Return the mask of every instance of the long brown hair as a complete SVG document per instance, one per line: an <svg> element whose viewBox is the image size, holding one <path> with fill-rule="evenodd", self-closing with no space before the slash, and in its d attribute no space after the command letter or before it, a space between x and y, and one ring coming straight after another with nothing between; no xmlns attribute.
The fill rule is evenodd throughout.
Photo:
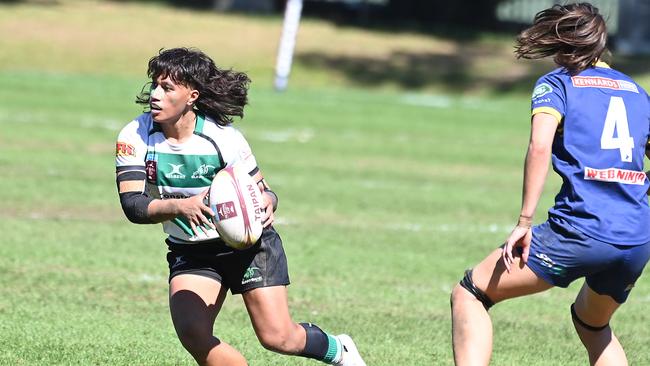
<svg viewBox="0 0 650 366"><path fill-rule="evenodd" d="M515 53L517 58L536 59L553 56L555 63L565 68L573 74L578 73L593 65L606 52L607 34L606 23L596 7L588 3L579 3L564 5L555 5L536 14L533 25L521 32L516 39Z"/></svg>
<svg viewBox="0 0 650 366"><path fill-rule="evenodd" d="M247 94L250 80L246 74L230 70L221 69L217 67L212 59L198 49L181 47L158 51L160 53L149 60L147 73L153 83L159 76L170 77L174 82L199 90L199 97L195 103L195 108L200 112L213 118L217 124L225 126L233 122L233 116L243 117L243 110L248 101ZM136 103L148 106L151 92L148 82L136 98Z"/></svg>

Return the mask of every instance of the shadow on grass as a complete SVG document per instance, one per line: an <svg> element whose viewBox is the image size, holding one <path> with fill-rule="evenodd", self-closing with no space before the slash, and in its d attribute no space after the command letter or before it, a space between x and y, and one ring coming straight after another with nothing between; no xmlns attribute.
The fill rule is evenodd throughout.
<svg viewBox="0 0 650 366"><path fill-rule="evenodd" d="M376 57L364 55L331 54L318 52L298 53L295 61L307 69L320 70L337 75L360 87L377 87L389 85L412 90L442 90L460 93L471 92L508 93L530 93L537 79L541 76L557 67L551 60L516 60L514 55L482 45L467 43L460 45L454 53L437 53L433 51L393 51L390 55L383 57ZM649 55L635 57L615 57L613 67L635 78L648 74Z"/></svg>
<svg viewBox="0 0 650 366"><path fill-rule="evenodd" d="M337 74L352 83L362 87L376 87L386 85L391 85L406 89L415 90L441 89L453 92L468 92L485 91L499 93L530 92L536 80L543 74L553 69L553 65L547 62L516 62L516 67L511 68L499 66L503 64L507 65L507 55L499 55L497 51L492 54L462 49L451 54L441 54L433 52L419 52L395 51L386 58L375 58L367 56L334 55L316 52L296 54L296 62L309 69L324 70L329 73ZM515 63L514 55L510 59Z"/></svg>

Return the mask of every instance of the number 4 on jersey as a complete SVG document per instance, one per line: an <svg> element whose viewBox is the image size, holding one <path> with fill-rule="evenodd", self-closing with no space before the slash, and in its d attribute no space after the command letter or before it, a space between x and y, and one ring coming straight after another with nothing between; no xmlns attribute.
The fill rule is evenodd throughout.
<svg viewBox="0 0 650 366"><path fill-rule="evenodd" d="M632 150L634 146L634 141L629 132L628 122L626 108L622 97L611 97L601 137L601 149L619 149L622 162L632 162Z"/></svg>

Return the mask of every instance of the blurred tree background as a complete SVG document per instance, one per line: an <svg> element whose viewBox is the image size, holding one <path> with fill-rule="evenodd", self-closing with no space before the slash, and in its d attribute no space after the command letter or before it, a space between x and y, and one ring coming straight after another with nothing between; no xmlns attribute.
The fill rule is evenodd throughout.
<svg viewBox="0 0 650 366"><path fill-rule="evenodd" d="M554 67L551 61L520 62L512 56L513 40L518 31L530 24L536 12L555 4L558 0L474 0L452 1L430 0L303 0L303 21L298 36L291 79L309 84L358 86L376 88L386 87L412 90L465 92L469 91L528 92L536 77ZM228 13L243 22L238 27L226 21L215 25L221 34L236 34L248 37L246 58L234 58L229 62L245 63L244 67L253 72L259 82L270 76L281 31L276 28L287 0L105 0L86 3L143 5L155 3L169 7L177 7L195 14ZM591 0L601 11L608 23L614 66L636 78L643 85L650 82L650 74L647 69L650 51L650 0ZM55 8L67 0L0 0L0 3L32 3ZM263 30L254 25L268 24L266 18L276 25ZM208 48L219 44L216 39L206 42ZM193 37L195 45L201 44Z"/></svg>
<svg viewBox="0 0 650 366"><path fill-rule="evenodd" d="M303 10L304 16L320 18L348 25L357 25L367 27L402 27L406 26L424 31L447 31L455 35L465 36L485 31L512 31L529 24L536 12L557 3L567 3L567 1L547 0L469 0L457 1L435 0L304 0ZM623 38L623 50L627 53L650 54L650 26L646 20L650 15L650 0L589 0L598 7L607 19L614 40ZM165 3L172 6L215 11L263 14L279 14L283 12L287 0L108 0L118 2ZM23 2L49 4L57 4L60 0L0 0L0 3L18 3Z"/></svg>

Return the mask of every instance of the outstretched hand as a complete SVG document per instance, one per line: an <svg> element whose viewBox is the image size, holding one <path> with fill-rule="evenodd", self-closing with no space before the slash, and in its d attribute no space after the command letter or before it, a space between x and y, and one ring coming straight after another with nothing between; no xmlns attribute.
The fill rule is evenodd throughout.
<svg viewBox="0 0 650 366"><path fill-rule="evenodd" d="M518 246L522 248L521 257L524 263L527 263L529 254L531 240L532 238L532 232L530 227L524 227L517 225L508 237L502 248L502 257L507 271L510 272L511 265L514 263L514 252Z"/></svg>

